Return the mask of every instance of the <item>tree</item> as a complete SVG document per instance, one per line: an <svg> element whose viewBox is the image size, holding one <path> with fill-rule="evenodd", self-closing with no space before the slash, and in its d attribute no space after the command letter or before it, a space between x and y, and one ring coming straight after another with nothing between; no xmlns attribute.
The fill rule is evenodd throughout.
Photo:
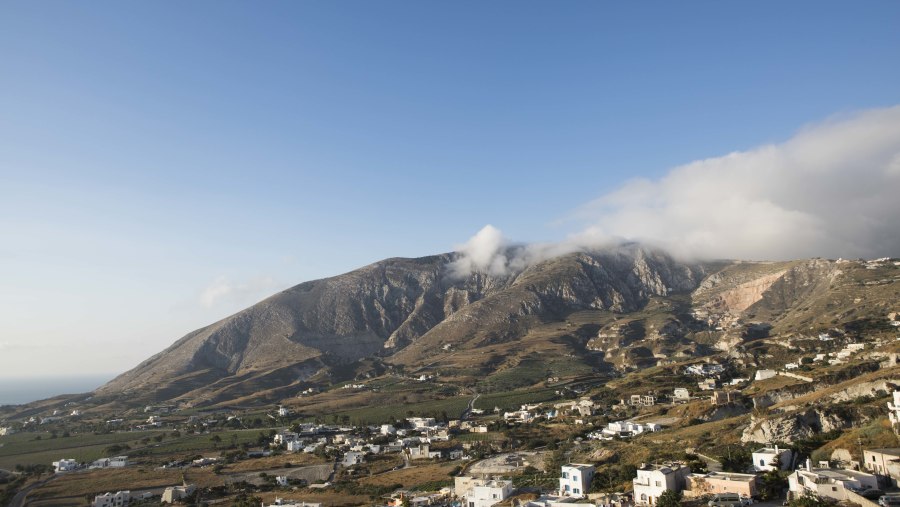
<svg viewBox="0 0 900 507"><path fill-rule="evenodd" d="M760 483L759 494L761 499L767 501L776 499L780 497L782 492L788 487L788 481L784 474L777 469L775 470L769 471L762 475L760 479Z"/></svg>
<svg viewBox="0 0 900 507"><path fill-rule="evenodd" d="M659 497L656 503L657 507L680 507L682 495L681 491L669 490L665 490Z"/></svg>
<svg viewBox="0 0 900 507"><path fill-rule="evenodd" d="M217 448L219 444L222 440L221 436L217 435L213 435L210 439L212 442L214 446L214 448Z"/></svg>
<svg viewBox="0 0 900 507"><path fill-rule="evenodd" d="M818 497L807 493L797 498L792 499L789 503L789 507L826 507L830 504Z"/></svg>

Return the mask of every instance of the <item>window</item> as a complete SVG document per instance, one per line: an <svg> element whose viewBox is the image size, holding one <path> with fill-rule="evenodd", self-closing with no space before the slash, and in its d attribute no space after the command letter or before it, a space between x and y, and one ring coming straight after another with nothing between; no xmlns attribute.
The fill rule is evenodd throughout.
<svg viewBox="0 0 900 507"><path fill-rule="evenodd" d="M657 487L661 487L661 481L655 481L655 486Z"/></svg>
<svg viewBox="0 0 900 507"><path fill-rule="evenodd" d="M576 480L578 480L578 476L574 474L572 476L572 480L578 481Z"/></svg>
<svg viewBox="0 0 900 507"><path fill-rule="evenodd" d="M764 459L760 459L759 464L760 467L765 466L765 462Z"/></svg>
<svg viewBox="0 0 900 507"><path fill-rule="evenodd" d="M580 494L580 492L579 488L573 488L573 493L576 494Z"/></svg>
<svg viewBox="0 0 900 507"><path fill-rule="evenodd" d="M562 474L562 478L567 479L568 479L568 472L563 472Z"/></svg>

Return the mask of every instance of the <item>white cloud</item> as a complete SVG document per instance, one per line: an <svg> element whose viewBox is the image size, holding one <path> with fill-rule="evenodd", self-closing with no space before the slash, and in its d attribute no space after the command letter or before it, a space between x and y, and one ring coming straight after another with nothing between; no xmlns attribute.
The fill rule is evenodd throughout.
<svg viewBox="0 0 900 507"><path fill-rule="evenodd" d="M271 277L258 277L242 282L232 282L227 277L219 276L210 285L203 289L199 297L199 301L202 306L209 309L222 305L235 306L242 306L255 303L274 292L278 289L278 285Z"/></svg>
<svg viewBox="0 0 900 507"><path fill-rule="evenodd" d="M451 266L453 274L462 275L476 270L501 275L549 257L589 247L606 246L626 239L660 247L683 257L772 260L814 257L870 257L900 256L900 106L835 117L804 128L785 142L697 161L673 168L661 179L634 179L578 209L574 217L585 224L581 231L560 242L511 248L498 229L488 226L458 249L462 255Z"/></svg>
<svg viewBox="0 0 900 507"><path fill-rule="evenodd" d="M786 142L694 162L675 168L659 180L635 180L587 205L579 212L590 224L588 231L658 244L677 254L705 257L755 259L782 259L818 256L868 257L900 254L900 172L897 168L900 155L900 106L835 118L805 128Z"/></svg>

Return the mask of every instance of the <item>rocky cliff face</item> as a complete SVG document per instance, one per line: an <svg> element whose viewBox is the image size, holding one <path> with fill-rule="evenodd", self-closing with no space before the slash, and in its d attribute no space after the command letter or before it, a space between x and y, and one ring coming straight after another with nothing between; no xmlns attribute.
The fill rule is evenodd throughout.
<svg viewBox="0 0 900 507"><path fill-rule="evenodd" d="M742 435L742 442L768 443L773 442L779 442L792 443L798 440L811 438L817 434L831 432L837 430L843 430L862 423L866 419L836 413L822 408L816 408L780 416L762 419L751 417L751 422Z"/></svg>

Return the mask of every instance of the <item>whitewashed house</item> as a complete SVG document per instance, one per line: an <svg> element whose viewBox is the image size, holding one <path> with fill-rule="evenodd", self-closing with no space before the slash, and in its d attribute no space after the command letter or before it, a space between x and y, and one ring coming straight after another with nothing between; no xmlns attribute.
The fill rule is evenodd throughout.
<svg viewBox="0 0 900 507"><path fill-rule="evenodd" d="M864 450L864 463L865 469L872 473L883 476L889 477L895 482L900 481L900 448L884 448L882 449L872 449Z"/></svg>
<svg viewBox="0 0 900 507"><path fill-rule="evenodd" d="M292 500L286 500L280 497L276 497L275 502L267 506L263 503L261 507L322 507L322 503L303 502L299 502Z"/></svg>
<svg viewBox="0 0 900 507"><path fill-rule="evenodd" d="M466 507L489 507L508 498L513 492L513 485L511 480L491 480L489 481L481 481L474 484L466 497Z"/></svg>
<svg viewBox="0 0 900 507"><path fill-rule="evenodd" d="M126 467L128 463L128 456L118 456L110 458L102 458L92 462L89 468L121 468Z"/></svg>
<svg viewBox="0 0 900 507"><path fill-rule="evenodd" d="M414 428L412 429L421 430L436 426L436 422L435 418L411 417L413 418L407 418L407 422Z"/></svg>
<svg viewBox="0 0 900 507"><path fill-rule="evenodd" d="M673 397L674 401L690 401L690 393L688 389L684 388L676 388L673 392Z"/></svg>
<svg viewBox="0 0 900 507"><path fill-rule="evenodd" d="M842 501L848 500L848 490L877 489L879 484L875 475L857 471L826 468L812 468L811 463L807 461L806 469L799 469L789 476L789 489L792 496L803 496L810 494L818 497Z"/></svg>
<svg viewBox="0 0 900 507"><path fill-rule="evenodd" d="M345 454L342 463L345 467L348 467L364 463L364 453L350 451Z"/></svg>
<svg viewBox="0 0 900 507"><path fill-rule="evenodd" d="M778 373L774 370L766 369L757 370L755 374L754 381L760 381L775 377Z"/></svg>
<svg viewBox="0 0 900 507"><path fill-rule="evenodd" d="M192 485L187 485L168 487L162 492L161 503L172 503L177 502L193 494L196 489L196 485L190 484Z"/></svg>
<svg viewBox="0 0 900 507"><path fill-rule="evenodd" d="M299 435L297 433L286 430L283 430L274 435L273 440L274 445L282 445L287 443L296 441L299 439Z"/></svg>
<svg viewBox="0 0 900 507"><path fill-rule="evenodd" d="M793 456L791 449L781 449L777 446L760 448L752 453L752 457L753 467L755 471L760 472L770 471L778 469L783 470L790 470ZM776 458L778 459L779 467L774 466Z"/></svg>
<svg viewBox="0 0 900 507"><path fill-rule="evenodd" d="M122 507L126 506L130 503L131 499L130 491L120 491L114 494L108 492L101 495L96 495L92 503L92 507Z"/></svg>
<svg viewBox="0 0 900 507"><path fill-rule="evenodd" d="M79 464L76 460L72 459L62 459L51 463L56 473L63 472L74 470L78 468Z"/></svg>
<svg viewBox="0 0 900 507"><path fill-rule="evenodd" d="M891 422L894 426L900 425L900 390L895 390L893 393L893 398L892 402L888 402L887 405L889 412L889 418Z"/></svg>
<svg viewBox="0 0 900 507"><path fill-rule="evenodd" d="M641 505L655 505L661 495L667 490L680 491L684 490L686 483L686 478L690 473L690 468L677 463L669 465L644 465L637 470L637 477L633 479L634 503Z"/></svg>
<svg viewBox="0 0 900 507"><path fill-rule="evenodd" d="M590 486L595 472L595 467L587 464L569 464L561 466L561 475L559 479L559 495L562 496L580 498L585 497L590 490Z"/></svg>

